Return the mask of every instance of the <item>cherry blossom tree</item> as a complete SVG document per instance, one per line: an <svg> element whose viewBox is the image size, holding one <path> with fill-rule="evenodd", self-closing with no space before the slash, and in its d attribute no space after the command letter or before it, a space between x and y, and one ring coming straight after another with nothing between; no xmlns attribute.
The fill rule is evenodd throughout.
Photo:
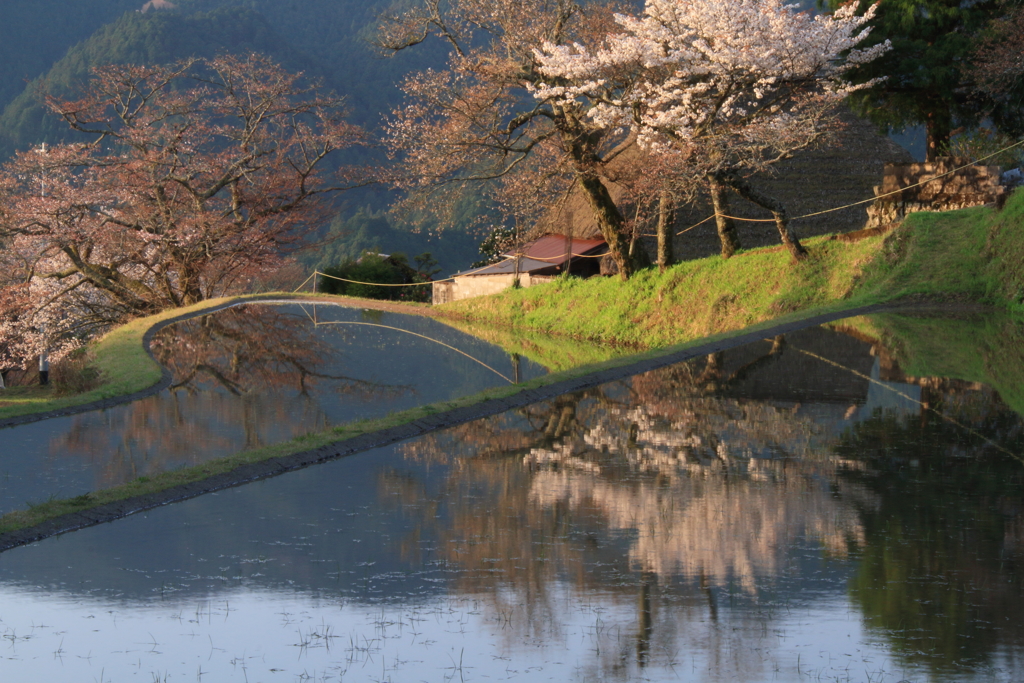
<svg viewBox="0 0 1024 683"><path fill-rule="evenodd" d="M334 152L362 141L361 131L345 122L341 101L259 55L188 61L167 66L113 66L97 69L80 100L47 99L47 105L87 141L24 150L0 169L0 323L0 364L11 364L48 348L54 359L93 334L125 319L242 290L255 278L279 266L324 209L331 194L368 181L366 173L327 166Z"/></svg>
<svg viewBox="0 0 1024 683"><path fill-rule="evenodd" d="M590 44L602 40L614 26L611 4L600 2L578 4L570 0L420 0L412 10L383 19L377 43L387 51L402 51L435 36L448 46L448 64L444 70L422 70L411 75L401 84L408 101L394 112L389 124L388 143L403 170L395 183L407 192L412 208L443 213L463 192L488 188L498 208L522 225L576 189L585 199L624 279L643 263L639 251L634 249L636 224L625 217L611 194L610 163L622 153L625 134L601 124L587 114L590 103L568 99L536 101L529 95L544 82L535 49L545 42L555 45Z"/></svg>
<svg viewBox="0 0 1024 683"><path fill-rule="evenodd" d="M784 205L752 187L746 178L820 140L833 126L835 107L855 89L869 87L873 82L852 86L843 79L849 69L877 58L889 47L885 42L863 51L856 47L867 35L865 24L873 15L873 6L862 16L855 15L855 4L843 7L830 16L813 16L779 0L647 0L642 16L616 15L618 30L598 49L587 45L547 42L535 52L544 81L532 90L536 101L567 107L587 102L586 117L600 128L627 128L637 136L638 144L656 154L680 155L695 177L705 178L715 207L724 258L730 256L740 246L728 212L726 187L772 212L783 243L797 259L807 254L790 227Z"/></svg>

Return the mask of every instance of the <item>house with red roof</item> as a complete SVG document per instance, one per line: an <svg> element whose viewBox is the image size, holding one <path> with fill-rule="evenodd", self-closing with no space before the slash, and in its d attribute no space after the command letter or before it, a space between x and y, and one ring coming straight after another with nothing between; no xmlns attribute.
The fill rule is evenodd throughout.
<svg viewBox="0 0 1024 683"><path fill-rule="evenodd" d="M520 287L529 287L548 282L565 273L585 277L601 274L601 262L608 253L608 246L603 238L580 239L558 234L547 234L503 255L502 260L494 264L457 273L444 281L435 282L433 286L433 303L437 304L496 293L512 287L517 279Z"/></svg>

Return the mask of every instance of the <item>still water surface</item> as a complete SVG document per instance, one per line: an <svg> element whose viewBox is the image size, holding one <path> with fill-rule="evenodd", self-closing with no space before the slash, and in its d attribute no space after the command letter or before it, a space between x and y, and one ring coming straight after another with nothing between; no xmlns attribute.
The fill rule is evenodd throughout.
<svg viewBox="0 0 1024 683"><path fill-rule="evenodd" d="M935 681L1019 681L1024 670L1024 497L1024 421L993 389L970 381L906 375L895 355L877 343L832 330L813 329L666 368L330 463L45 541L0 555L0 672L9 680L392 681Z"/></svg>
<svg viewBox="0 0 1024 683"><path fill-rule="evenodd" d="M54 497L64 498L124 483L133 479L288 440L335 425L473 394L491 387L532 378L547 370L525 359L513 359L501 349L428 318L323 305L242 305L170 326L159 333L151 344L155 355L174 374L172 387L154 396L115 408L0 430L0 514Z"/></svg>

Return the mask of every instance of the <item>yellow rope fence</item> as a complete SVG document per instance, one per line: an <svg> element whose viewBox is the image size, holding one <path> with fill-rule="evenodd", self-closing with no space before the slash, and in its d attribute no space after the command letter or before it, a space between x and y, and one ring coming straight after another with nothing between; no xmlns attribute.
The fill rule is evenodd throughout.
<svg viewBox="0 0 1024 683"><path fill-rule="evenodd" d="M397 287L405 287L431 285L443 282L452 281L456 278L452 277L439 280L434 280L417 283L382 283L358 281L339 277L324 273L314 269L314 273L295 289L292 293L296 293L304 287L312 278L314 281L314 293L316 288L315 277L320 276L348 283L372 286ZM510 257L496 263L469 271L463 274L471 274L479 271L485 268L502 263L512 259Z"/></svg>

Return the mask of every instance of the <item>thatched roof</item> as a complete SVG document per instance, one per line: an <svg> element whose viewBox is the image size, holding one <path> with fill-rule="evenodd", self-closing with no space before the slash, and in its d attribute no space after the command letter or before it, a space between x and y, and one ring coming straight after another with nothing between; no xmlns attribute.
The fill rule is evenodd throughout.
<svg viewBox="0 0 1024 683"><path fill-rule="evenodd" d="M873 125L847 112L841 118L844 128L830 145L801 152L792 159L779 164L771 175L756 176L749 181L756 188L783 201L791 216L798 216L873 198L873 187L881 183L885 163L914 161L909 153L886 136L879 134ZM531 233L562 232L585 238L600 235L584 196L574 191L539 222ZM858 206L811 218L793 220L792 227L801 238L823 234L859 230L865 226L867 203ZM697 258L720 252L720 247L713 219L679 237L674 245L677 258ZM737 223L741 245L746 248L778 243L778 234L772 223ZM709 199L704 199L676 211L676 233L714 214ZM731 200L732 215L756 218L770 218L771 214L733 194ZM613 185L609 189L617 200L623 191ZM648 252L654 254L653 239L647 241Z"/></svg>

